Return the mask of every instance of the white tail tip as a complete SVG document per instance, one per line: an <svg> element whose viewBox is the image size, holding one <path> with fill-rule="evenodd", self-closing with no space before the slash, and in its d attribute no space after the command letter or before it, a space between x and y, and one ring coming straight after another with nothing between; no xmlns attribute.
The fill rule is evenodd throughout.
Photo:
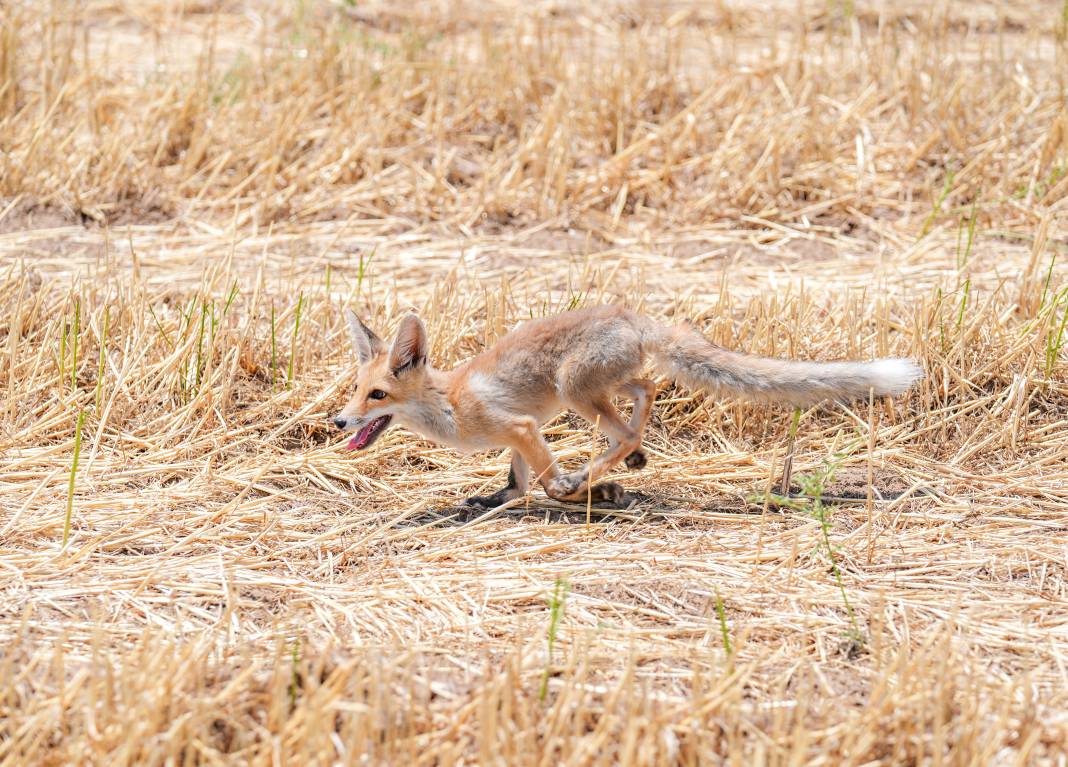
<svg viewBox="0 0 1068 767"><path fill-rule="evenodd" d="M890 358L873 361L869 365L873 387L878 395L897 395L903 393L924 377L924 372L913 360L905 358Z"/></svg>

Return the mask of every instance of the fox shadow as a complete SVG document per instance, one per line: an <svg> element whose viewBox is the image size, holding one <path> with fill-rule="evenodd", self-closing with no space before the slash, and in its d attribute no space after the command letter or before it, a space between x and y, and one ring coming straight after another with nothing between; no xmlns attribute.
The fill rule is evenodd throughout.
<svg viewBox="0 0 1068 767"><path fill-rule="evenodd" d="M492 509L462 503L425 510L395 523L395 527L410 528L429 526L444 527L459 527L482 521L512 522L516 524L605 525L616 522L633 522L672 518L677 521L679 513L694 512L713 512L746 515L752 512L728 503L710 506L699 504L681 506L645 493L627 492L628 507L619 508L606 504L593 504L588 508L582 503L568 504L545 498L529 498L526 502L514 506Z"/></svg>
<svg viewBox="0 0 1068 767"><path fill-rule="evenodd" d="M483 521L510 522L517 524L600 525L622 522L668 523L674 526L702 526L710 523L699 515L710 513L743 517L760 517L769 513L783 519L808 518L808 513L780 500L771 504L755 502L752 496L719 496L710 503L670 496L664 496L628 491L626 495L627 507L620 508L607 504L569 504L538 496L528 496L522 503L493 509L460 503L425 510L395 523L398 528L434 527L460 527ZM868 495L867 487L848 479L836 481L822 497L824 503L834 505L854 505L864 502ZM937 494L927 487L902 488L891 483L873 487L875 497L882 501L896 499L908 494L920 496ZM804 504L812 501L798 485L792 484L784 498Z"/></svg>

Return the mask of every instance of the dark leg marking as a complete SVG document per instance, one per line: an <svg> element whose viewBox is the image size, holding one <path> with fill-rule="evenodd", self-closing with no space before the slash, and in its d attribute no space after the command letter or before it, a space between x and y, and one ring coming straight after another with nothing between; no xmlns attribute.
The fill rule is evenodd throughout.
<svg viewBox="0 0 1068 767"><path fill-rule="evenodd" d="M467 505L492 509L518 497L518 485L515 473L514 467L511 467L509 472L508 483L506 487L488 496L477 496L466 499L465 504Z"/></svg>
<svg viewBox="0 0 1068 767"><path fill-rule="evenodd" d="M625 464L629 470L639 470L645 467L647 463L646 457L643 451L639 449L637 449L625 457Z"/></svg>
<svg viewBox="0 0 1068 767"><path fill-rule="evenodd" d="M619 483L611 482L603 482L592 486L590 490L590 499L592 503L607 503L619 508L624 508L628 505L625 492L623 488Z"/></svg>

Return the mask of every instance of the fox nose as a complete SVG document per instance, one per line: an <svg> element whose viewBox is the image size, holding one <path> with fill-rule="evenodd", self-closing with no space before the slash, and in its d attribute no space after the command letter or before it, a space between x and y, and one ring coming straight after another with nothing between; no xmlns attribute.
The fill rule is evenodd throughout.
<svg viewBox="0 0 1068 767"><path fill-rule="evenodd" d="M347 418L338 416L340 417L334 417L333 421L334 425L339 429L344 429L347 424Z"/></svg>

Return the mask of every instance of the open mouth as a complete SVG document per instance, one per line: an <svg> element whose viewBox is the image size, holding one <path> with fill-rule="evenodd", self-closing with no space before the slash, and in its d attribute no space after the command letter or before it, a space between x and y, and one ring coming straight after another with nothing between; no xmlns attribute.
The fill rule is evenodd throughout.
<svg viewBox="0 0 1068 767"><path fill-rule="evenodd" d="M370 446L381 433L385 431L389 424L391 419L391 415L385 415L375 419L359 430L347 443L346 449L351 450L362 450Z"/></svg>

